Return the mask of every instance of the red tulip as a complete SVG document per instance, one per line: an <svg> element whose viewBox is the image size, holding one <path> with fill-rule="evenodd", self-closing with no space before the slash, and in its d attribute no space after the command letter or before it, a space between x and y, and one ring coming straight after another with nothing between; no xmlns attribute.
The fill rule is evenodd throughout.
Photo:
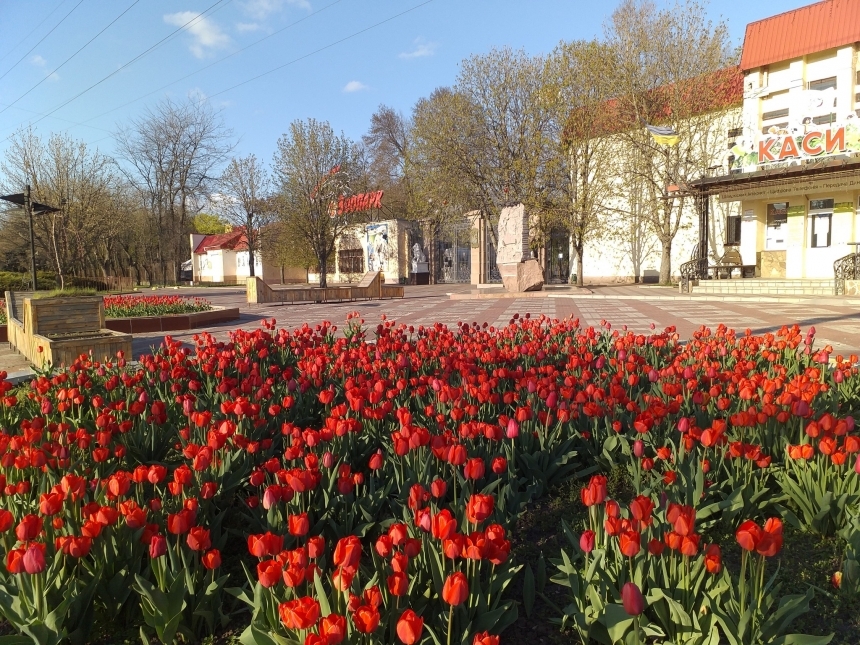
<svg viewBox="0 0 860 645"><path fill-rule="evenodd" d="M387 581L388 587L388 591L390 591L392 596L404 596L409 589L409 579L407 578L405 573L397 572L398 573L393 573L389 576Z"/></svg>
<svg viewBox="0 0 860 645"><path fill-rule="evenodd" d="M468 460L464 467L464 478L471 480L479 480L485 475L485 464L483 458L477 457Z"/></svg>
<svg viewBox="0 0 860 645"><path fill-rule="evenodd" d="M204 567L208 570L212 570L221 566L221 557L219 549L211 549L204 554L201 558L201 561Z"/></svg>
<svg viewBox="0 0 860 645"><path fill-rule="evenodd" d="M447 489L447 484L444 480L440 479L436 479L431 483L430 490L431 494L434 498L438 499L445 496Z"/></svg>
<svg viewBox="0 0 860 645"><path fill-rule="evenodd" d="M186 539L187 544L193 551L205 551L211 547L210 531L199 526L191 528Z"/></svg>
<svg viewBox="0 0 860 645"><path fill-rule="evenodd" d="M16 536L20 542L24 542L33 540L41 533L43 525L42 518L33 514L29 514L24 516L16 528Z"/></svg>
<svg viewBox="0 0 860 645"><path fill-rule="evenodd" d="M325 639L326 645L337 645L343 641L346 635L347 626L345 617L337 614L332 613L325 617L320 621L319 630L320 635Z"/></svg>
<svg viewBox="0 0 860 645"><path fill-rule="evenodd" d="M501 456L498 456L492 459L491 468L494 474L504 474L507 470L507 461L505 457Z"/></svg>
<svg viewBox="0 0 860 645"><path fill-rule="evenodd" d="M640 534L635 531L622 531L619 537L619 544L621 552L628 557L633 557L639 553L640 549Z"/></svg>
<svg viewBox="0 0 860 645"><path fill-rule="evenodd" d="M594 531L590 530L585 530L582 534L580 538L579 544L582 551L587 554L592 552L594 548L595 544L595 535Z"/></svg>
<svg viewBox="0 0 860 645"><path fill-rule="evenodd" d="M282 573L282 566L275 560L264 560L257 564L257 570L258 580L262 586L268 588L273 586L281 579Z"/></svg>
<svg viewBox="0 0 860 645"><path fill-rule="evenodd" d="M324 554L325 550L325 542L323 536L315 536L308 539L307 543L308 557L312 559L318 558Z"/></svg>
<svg viewBox="0 0 860 645"><path fill-rule="evenodd" d="M623 606L628 615L637 616L643 613L644 609L644 599L640 590L636 584L632 582L628 582L623 585L621 594Z"/></svg>
<svg viewBox="0 0 860 645"><path fill-rule="evenodd" d="M739 545L744 549L748 551L755 551L765 532L752 520L747 520L740 525L736 532L736 538Z"/></svg>
<svg viewBox="0 0 860 645"><path fill-rule="evenodd" d="M705 565L708 572L712 574L718 574L721 570L722 566L721 559L721 551L719 546L715 544L711 544L706 547L705 552Z"/></svg>
<svg viewBox="0 0 860 645"><path fill-rule="evenodd" d="M655 505L651 499L640 495L635 498L630 504L630 509L632 517L644 526L650 526L652 519L652 515Z"/></svg>
<svg viewBox="0 0 860 645"><path fill-rule="evenodd" d="M593 506L601 503L606 500L607 492L607 478L602 475L593 475L587 486L582 489L581 494L582 503L587 507Z"/></svg>
<svg viewBox="0 0 860 645"><path fill-rule="evenodd" d="M167 544L166 539L162 534L153 535L149 543L149 552L150 558L154 559L165 555L167 551Z"/></svg>
<svg viewBox="0 0 860 645"><path fill-rule="evenodd" d="M292 536L303 536L307 534L309 530L309 522L307 513L302 513L297 515L289 515L288 520L289 531Z"/></svg>
<svg viewBox="0 0 860 645"><path fill-rule="evenodd" d="M43 572L46 568L45 554L45 545L41 543L31 543L24 553L23 560L24 570L29 574L35 574Z"/></svg>
<svg viewBox="0 0 860 645"><path fill-rule="evenodd" d="M432 517L431 531L434 538L442 540L448 539L457 532L457 521L448 509L444 509Z"/></svg>
<svg viewBox="0 0 860 645"><path fill-rule="evenodd" d="M462 604L469 596L468 580L462 572L457 571L448 576L443 586L442 597L445 602L450 605L455 606Z"/></svg>
<svg viewBox="0 0 860 645"><path fill-rule="evenodd" d="M279 604L278 609L281 620L287 629L302 630L307 629L315 625L320 616L320 606L318 602L312 598L306 596L290 601L284 602Z"/></svg>
<svg viewBox="0 0 860 645"><path fill-rule="evenodd" d="M375 631L379 624L380 620L380 615L377 607L370 605L360 605L352 615L353 622L357 630L361 633L369 634Z"/></svg>
<svg viewBox="0 0 860 645"><path fill-rule="evenodd" d="M336 545L333 556L334 565L350 568L356 568L359 563L361 555L361 544L359 539L355 536L348 536L340 539Z"/></svg>
<svg viewBox="0 0 860 645"><path fill-rule="evenodd" d="M672 503L670 503L667 510L666 517L668 522L673 524L675 532L683 537L690 535L694 532L695 516L695 509L691 507Z"/></svg>
<svg viewBox="0 0 860 645"><path fill-rule="evenodd" d="M421 639L423 628L423 618L419 616L411 609L406 609L398 620L396 627L397 636L404 645L413 645Z"/></svg>
<svg viewBox="0 0 860 645"><path fill-rule="evenodd" d="M478 493L471 495L467 505L466 515L468 521L474 524L477 524L487 519L492 514L494 506L494 498L490 495L479 494Z"/></svg>
<svg viewBox="0 0 860 645"><path fill-rule="evenodd" d="M0 533L4 533L10 529L14 523L14 518L13 514L9 511L5 509L0 509Z"/></svg>
<svg viewBox="0 0 860 645"><path fill-rule="evenodd" d="M492 635L485 631L484 632L476 633L474 637L472 645L499 645L501 639L496 635Z"/></svg>
<svg viewBox="0 0 860 645"><path fill-rule="evenodd" d="M20 548L18 549L11 549L6 556L6 568L10 573L15 574L23 573L25 570L23 558L25 554L25 549Z"/></svg>

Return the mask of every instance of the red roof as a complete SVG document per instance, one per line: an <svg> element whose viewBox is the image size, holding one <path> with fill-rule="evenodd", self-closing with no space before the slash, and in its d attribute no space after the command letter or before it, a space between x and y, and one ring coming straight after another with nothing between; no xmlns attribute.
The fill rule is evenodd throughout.
<svg viewBox="0 0 860 645"><path fill-rule="evenodd" d="M196 254L204 255L209 250L216 250L220 249L229 250L239 250L243 249L247 250L247 239L242 228L237 228L230 232L206 235L193 251Z"/></svg>
<svg viewBox="0 0 860 645"><path fill-rule="evenodd" d="M860 41L860 0L825 0L824 1L764 19L747 25L740 66L745 71L766 65L792 59Z"/></svg>

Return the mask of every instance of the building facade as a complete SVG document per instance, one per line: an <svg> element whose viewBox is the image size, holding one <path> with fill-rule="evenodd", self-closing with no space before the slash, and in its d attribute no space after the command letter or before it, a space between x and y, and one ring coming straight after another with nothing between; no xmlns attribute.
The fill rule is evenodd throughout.
<svg viewBox="0 0 860 645"><path fill-rule="evenodd" d="M834 262L856 250L854 242L860 242L860 3L855 0L827 0L747 25L740 66L744 76L743 122L730 151L730 172L696 182L705 195L717 197L721 204L738 204L739 210L726 220L726 245L737 248L745 264L755 264L760 278L834 278Z"/></svg>

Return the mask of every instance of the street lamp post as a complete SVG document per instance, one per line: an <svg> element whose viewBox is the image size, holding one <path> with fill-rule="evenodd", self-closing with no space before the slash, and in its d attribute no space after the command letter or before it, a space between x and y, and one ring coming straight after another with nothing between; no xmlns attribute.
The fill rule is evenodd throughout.
<svg viewBox="0 0 860 645"><path fill-rule="evenodd" d="M61 210L47 205L32 201L31 196L31 186L27 184L23 193L0 196L0 200L6 201L21 206L24 210L28 219L30 246L31 274L33 291L37 291L37 277L35 251L35 242L33 216L35 214L42 214L54 212Z"/></svg>

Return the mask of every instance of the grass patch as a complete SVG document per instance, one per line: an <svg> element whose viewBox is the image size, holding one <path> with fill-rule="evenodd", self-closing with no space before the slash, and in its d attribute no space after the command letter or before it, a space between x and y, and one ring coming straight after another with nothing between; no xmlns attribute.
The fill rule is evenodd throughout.
<svg viewBox="0 0 860 645"><path fill-rule="evenodd" d="M38 291L33 294L32 299L44 299L68 297L74 297L93 296L97 295L97 290L90 288L71 287L64 289L57 289L49 291Z"/></svg>

